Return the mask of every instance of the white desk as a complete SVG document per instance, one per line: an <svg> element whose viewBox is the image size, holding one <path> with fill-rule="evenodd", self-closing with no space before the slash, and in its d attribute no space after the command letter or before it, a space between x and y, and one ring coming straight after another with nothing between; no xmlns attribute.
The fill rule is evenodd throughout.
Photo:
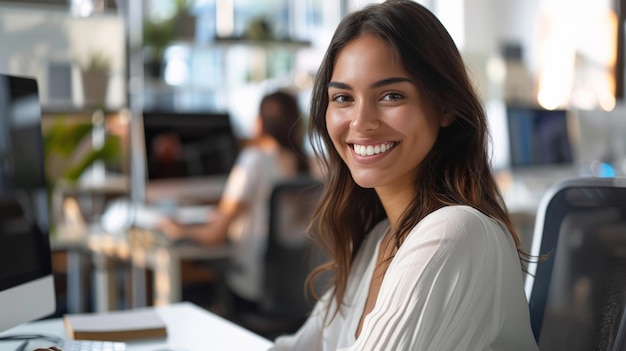
<svg viewBox="0 0 626 351"><path fill-rule="evenodd" d="M231 247L227 245L214 247L209 247L191 243L183 245L164 245L157 243L143 243L135 237L135 244L131 246L131 258L133 279L132 296L133 306L146 306L145 293L140 284L146 280L145 275L145 270L152 270L154 274L153 291L153 304L157 306L170 304L181 301L182 295L181 267L184 260L213 262L226 261L231 257L232 252Z"/></svg>
<svg viewBox="0 0 626 351"><path fill-rule="evenodd" d="M155 308L166 323L168 335L166 339L157 339L127 342L129 351L204 351L208 350L217 351L245 351L268 350L273 343L261 337L199 307L190 303L178 303L172 305L157 307ZM22 334L29 333L48 334L68 338L61 319L53 319L29 323L16 327L0 334ZM32 341L26 350L32 350L38 347L49 347L51 343L44 341ZM12 350L19 345L19 342L0 342L0 350Z"/></svg>
<svg viewBox="0 0 626 351"><path fill-rule="evenodd" d="M182 294L181 265L185 260L214 262L227 260L231 254L230 246L208 247L197 245L166 245L153 242L142 237L147 235L147 231L135 230L136 234L134 239L102 233L85 234L81 238L56 238L51 241L52 250L67 251L68 281L67 305L69 313L85 312L87 299L83 292L87 271L88 261L95 263L92 277L95 296L94 311L103 312L117 309L117 300L118 286L116 278L116 263L122 263L130 267L130 274L123 289L132 307L143 307L147 305L146 269L154 273L152 303L157 306L180 302Z"/></svg>
<svg viewBox="0 0 626 351"><path fill-rule="evenodd" d="M131 268L131 286L125 287L126 291L130 290L131 306L138 307L146 306L145 269L154 271L153 292L153 304L158 306L165 305L181 301L182 285L180 276L181 262L185 260L210 261L226 260L231 256L231 250L229 246L215 247L207 247L196 245L169 246L145 241L141 239L142 230L136 230L133 240L106 234L92 235L87 239L87 246L93 257L95 265L96 305L95 310L101 312L116 309L111 294L117 289L110 275L109 260L115 260L129 263Z"/></svg>

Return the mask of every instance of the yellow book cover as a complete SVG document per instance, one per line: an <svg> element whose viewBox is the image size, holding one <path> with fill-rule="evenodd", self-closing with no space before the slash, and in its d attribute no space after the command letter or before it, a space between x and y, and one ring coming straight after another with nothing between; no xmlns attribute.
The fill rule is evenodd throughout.
<svg viewBox="0 0 626 351"><path fill-rule="evenodd" d="M166 325L156 311L151 309L133 309L129 310L114 311L103 313L67 314L64 317L64 324L67 332L70 337L77 340L90 340L121 341L148 338L159 338L167 336L167 330Z"/></svg>

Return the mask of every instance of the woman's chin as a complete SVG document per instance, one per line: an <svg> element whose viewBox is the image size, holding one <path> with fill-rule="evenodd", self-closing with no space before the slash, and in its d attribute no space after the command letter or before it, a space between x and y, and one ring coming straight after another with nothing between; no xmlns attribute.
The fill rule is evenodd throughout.
<svg viewBox="0 0 626 351"><path fill-rule="evenodd" d="M380 184L380 179L374 179L369 175L359 176L355 176L353 173L353 179L358 186L362 188L374 188Z"/></svg>

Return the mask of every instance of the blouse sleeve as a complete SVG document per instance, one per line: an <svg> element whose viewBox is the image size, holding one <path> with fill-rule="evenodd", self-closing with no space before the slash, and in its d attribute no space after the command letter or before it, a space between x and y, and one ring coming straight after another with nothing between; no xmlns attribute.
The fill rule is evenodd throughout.
<svg viewBox="0 0 626 351"><path fill-rule="evenodd" d="M323 317L326 310L326 304L331 295L328 291L316 304L309 317L296 334L278 337L270 351L290 351L294 350L305 351L317 351L322 350L323 328Z"/></svg>
<svg viewBox="0 0 626 351"><path fill-rule="evenodd" d="M385 275L375 306L365 319L362 330L354 345L344 350L484 350L494 340L502 323L502 317L498 309L502 280L502 256L511 254L510 242L506 238L506 234L497 223L476 211L463 210L456 207L439 210L427 217L412 230L396 254Z"/></svg>

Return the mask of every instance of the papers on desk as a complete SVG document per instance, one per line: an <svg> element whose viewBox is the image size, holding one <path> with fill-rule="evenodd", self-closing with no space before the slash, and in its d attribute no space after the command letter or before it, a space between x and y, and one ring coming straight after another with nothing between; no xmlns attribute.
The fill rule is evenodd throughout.
<svg viewBox="0 0 626 351"><path fill-rule="evenodd" d="M158 222L164 218L170 218L183 225L199 225L207 223L211 221L215 214L215 206L209 205L187 206L180 206L170 210L157 206L151 206L143 205L141 206L137 206L134 213L134 226L146 229L154 229L158 227Z"/></svg>
<svg viewBox="0 0 626 351"><path fill-rule="evenodd" d="M153 309L137 309L133 310L114 311L105 313L71 314L66 314L63 319L66 331L72 339L85 340L122 341L149 338L161 338L167 336L167 329L165 323Z"/></svg>
<svg viewBox="0 0 626 351"><path fill-rule="evenodd" d="M203 224L211 221L215 211L215 206L211 205L187 206L172 206L165 208L162 206L142 204L134 204L126 199L118 199L108 205L101 218L101 224L104 229L111 233L123 232L133 226L146 229L154 229L162 218L171 218L185 225L194 225Z"/></svg>
<svg viewBox="0 0 626 351"><path fill-rule="evenodd" d="M196 206L186 206L178 207L175 212L174 218L180 223L186 225L195 225L207 223L213 220L215 215L216 210L216 206L210 205L200 205Z"/></svg>

